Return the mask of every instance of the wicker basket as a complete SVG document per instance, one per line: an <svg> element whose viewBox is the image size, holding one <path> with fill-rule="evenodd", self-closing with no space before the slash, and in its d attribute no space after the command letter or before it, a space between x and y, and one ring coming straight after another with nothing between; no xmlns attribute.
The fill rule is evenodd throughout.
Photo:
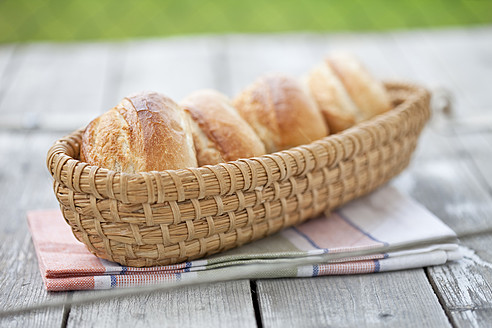
<svg viewBox="0 0 492 328"><path fill-rule="evenodd" d="M65 218L77 239L84 243L90 251L101 258L136 267L173 264L215 253L264 237L289 226L295 225L324 211L333 209L378 187L403 170L408 164L420 133L429 117L429 93L418 86L389 82L386 86L396 107L386 113L338 134L329 136L310 144L271 154L212 166L169 171L132 174L119 173L83 163L78 160L82 129L54 143L48 154L47 166L54 179L54 190Z"/></svg>

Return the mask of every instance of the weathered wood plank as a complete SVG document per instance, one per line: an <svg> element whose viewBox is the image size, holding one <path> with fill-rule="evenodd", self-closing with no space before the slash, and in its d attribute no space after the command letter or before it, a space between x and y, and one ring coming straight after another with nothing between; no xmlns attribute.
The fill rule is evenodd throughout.
<svg viewBox="0 0 492 328"><path fill-rule="evenodd" d="M376 78L387 80L410 80L411 75L408 69L408 64L405 58L403 58L399 48L392 38L389 32L381 33L361 33L357 34L349 33L331 34L326 37L326 49L322 52L327 54L332 51L347 51L356 55Z"/></svg>
<svg viewBox="0 0 492 328"><path fill-rule="evenodd" d="M452 316L452 321L456 327L465 327L463 328L472 327L481 327L486 328L490 327L492 318L492 308L486 308L484 309L475 309L462 311L460 310L456 311L452 311L450 315Z"/></svg>
<svg viewBox="0 0 492 328"><path fill-rule="evenodd" d="M26 233L22 238L19 234L14 238L10 237L4 237L0 246L0 310L7 310L38 304L47 301L62 301L66 299L67 293L60 293L56 294L48 293L43 287L43 283L37 265L36 257L29 234ZM60 327L64 318L64 311L63 307L59 307L48 309L35 311L20 315L0 318L0 326L5 327L52 327L56 326Z"/></svg>
<svg viewBox="0 0 492 328"><path fill-rule="evenodd" d="M462 145L464 151L472 160L480 174L480 176L487 185L490 194L492 195L492 167L491 163L492 153L492 133L482 133L478 134L464 134L459 136L459 140Z"/></svg>
<svg viewBox="0 0 492 328"><path fill-rule="evenodd" d="M321 61L323 57L333 51L348 51L358 56L376 77L388 80L403 80L417 82L426 85L441 85L447 81L438 73L432 75L432 80L428 81L428 73L420 66L420 58L414 58L405 55L406 49L401 46L408 39L413 40L421 33L415 32L401 32L393 33L387 32L385 33L339 33L323 35L298 34L282 35L240 36L228 37L227 42L227 54L231 68L232 94L236 93L259 76L268 72L282 72L296 76L301 76L316 64Z"/></svg>
<svg viewBox="0 0 492 328"><path fill-rule="evenodd" d="M426 206L460 235L489 230L492 226L492 203L490 195L480 181L469 159L448 158L444 159L420 160L394 182L401 189L405 189L415 198ZM459 327L477 326L487 327L491 321L491 300L492 272L491 267L485 267L478 265L472 265L466 260L427 269L428 274L440 299L454 324ZM481 246L492 247L492 243L489 239ZM463 243L475 249L476 245L467 243L465 239Z"/></svg>
<svg viewBox="0 0 492 328"><path fill-rule="evenodd" d="M427 160L444 159L453 160L463 158L465 152L460 143L459 138L448 129L442 130L439 123L431 120L420 136L417 148L413 155L413 159L417 161Z"/></svg>
<svg viewBox="0 0 492 328"><path fill-rule="evenodd" d="M122 71L118 81L112 81L118 85L116 92L112 95L112 107L122 98L132 93L143 91L157 91L167 95L176 101L179 101L188 94L196 90L204 88L218 88L221 92L221 71L228 68L220 66L216 62L217 55L222 51L220 37L201 37L199 38L170 38L163 40L135 41L128 43L123 50L125 58L124 63L119 69Z"/></svg>
<svg viewBox="0 0 492 328"><path fill-rule="evenodd" d="M492 42L490 42L490 36L492 33L492 27L487 28L469 29L451 29L441 31L437 42L427 34L424 41L428 44L431 56L435 56L441 64L443 68L448 74L450 82L454 84L459 93L459 100L463 100L467 107L461 109L463 116L467 117L475 115L490 114L490 105L492 101L492 95L490 91L492 68L492 64L490 60L492 56Z"/></svg>
<svg viewBox="0 0 492 328"><path fill-rule="evenodd" d="M439 44L440 40L440 35L438 31L429 32L416 30L418 31L396 32L392 36L397 46L400 50L402 58L407 63L406 74L410 76L417 81L432 86L445 86L451 89L452 85L448 82L449 77L447 72L439 61L437 57L432 54L426 41L427 34L431 40Z"/></svg>
<svg viewBox="0 0 492 328"><path fill-rule="evenodd" d="M237 35L227 38L226 58L230 68L230 87L229 94L233 97L260 76L271 72L284 73L296 77L303 75L315 64L321 60L323 54L317 51L316 45L324 40L324 37L311 36L300 34L292 35L262 35L258 36L244 35Z"/></svg>
<svg viewBox="0 0 492 328"><path fill-rule="evenodd" d="M458 233L458 235L484 231L492 229L492 201L490 180L483 181L483 177L490 177L490 158L492 152L487 138L489 134L482 133L455 136L451 134L446 137L436 138L431 135L436 133L432 131L422 139L425 150L418 153L417 159L406 172L395 180L395 184L425 205ZM492 321L492 271L491 258L492 236L488 234L460 239L462 243L469 248L464 260L426 269L428 275L438 296L453 324L458 327L488 327Z"/></svg>
<svg viewBox="0 0 492 328"><path fill-rule="evenodd" d="M394 180L394 184L400 189L408 193L440 218L458 234L465 234L492 228L492 199L487 190L477 177L476 172L471 169L472 164L470 160L454 158L448 159L443 158L434 160L414 161L407 170Z"/></svg>
<svg viewBox="0 0 492 328"><path fill-rule="evenodd" d="M0 106L4 96L5 92L9 86L11 77L15 72L15 64L13 64L14 60L13 61L14 54L17 48L15 45L4 45L0 47Z"/></svg>
<svg viewBox="0 0 492 328"><path fill-rule="evenodd" d="M465 118L473 115L482 114L492 100L488 87L490 83L490 73L492 66L486 61L492 50L483 43L490 44L485 36L477 37L469 37L473 30L452 29L433 32L423 31L409 32L405 34L396 33L394 37L415 73L420 80L433 87L443 87L450 91L454 94L454 106L458 118Z"/></svg>
<svg viewBox="0 0 492 328"><path fill-rule="evenodd" d="M2 117L0 128L38 128L43 129L58 128L60 124L67 130L72 130L86 124L101 111L102 102L109 58L109 46L103 43L95 44L57 44L40 43L19 46L10 64L16 66L16 72L10 77L3 93L0 105L0 113Z"/></svg>
<svg viewBox="0 0 492 328"><path fill-rule="evenodd" d="M46 168L46 155L49 148L60 135L52 133L25 133L0 131L0 189L2 193L0 200L0 235L3 236L19 234L23 237L27 232L27 223L25 216L27 210L43 208L56 208L58 204L52 189L52 180Z"/></svg>
<svg viewBox="0 0 492 328"><path fill-rule="evenodd" d="M458 262L448 264L444 266L433 267L428 269L429 275L433 284L438 291L442 302L445 306L454 324L459 327L489 327L492 320L492 234L486 234L462 239L462 243L469 247L464 253L464 259Z"/></svg>
<svg viewBox="0 0 492 328"><path fill-rule="evenodd" d="M261 316L264 327L325 327L329 326L340 327L413 327L417 326L436 327L446 327L450 325L422 269L415 270L365 275L322 277L302 279L286 279L262 280L257 282Z"/></svg>
<svg viewBox="0 0 492 328"><path fill-rule="evenodd" d="M419 82L429 86L431 90L440 92L445 91L451 96L453 110L450 116L447 129L453 128L459 133L464 132L468 133L489 130L492 125L492 115L489 110L492 97L488 87L491 81L492 66L488 59L492 54L492 46L489 40L491 28L471 28L469 29L451 29L432 31L418 31L403 33L395 33L393 37L401 50L402 56L408 60L408 65ZM441 119L438 112L434 120Z"/></svg>
<svg viewBox="0 0 492 328"><path fill-rule="evenodd" d="M1 90L3 90L8 82L10 76L11 75L7 73L7 68L9 67L12 60L13 54L16 48L16 46L12 45L4 45L0 46L0 96L1 94Z"/></svg>
<svg viewBox="0 0 492 328"><path fill-rule="evenodd" d="M465 257L462 261L439 267L429 268L429 275L435 287L439 291L441 300L446 307L453 323L459 327L488 327L492 321L492 234L483 234L460 239L462 243L469 248L465 253ZM471 159L471 164L478 179L482 184L484 191L487 190L489 195L492 195L492 172L490 164L492 153L491 133L481 133L477 134L468 134L460 135L458 144L462 149L465 156Z"/></svg>
<svg viewBox="0 0 492 328"><path fill-rule="evenodd" d="M233 282L228 282L180 288L172 291L155 293L149 295L129 297L91 304L72 307L70 313L67 324L68 327L134 327L137 322L139 326L150 327L256 327L256 322L248 280ZM75 293L74 301L81 295L87 295L87 293Z"/></svg>
<svg viewBox="0 0 492 328"><path fill-rule="evenodd" d="M52 191L50 179L47 171L44 166L45 158L45 152L54 139L53 134L37 134L29 135L17 133L8 133L0 131L0 189L2 193L0 200L0 264L0 309L5 310L36 304L47 301L60 301L68 297L66 293L51 294L45 291L39 271L35 253L32 245L31 238L27 230L26 211L35 208L52 207L56 205L56 200ZM59 307L0 319L0 327L46 327L61 326L64 316L64 311L63 307Z"/></svg>
<svg viewBox="0 0 492 328"><path fill-rule="evenodd" d="M295 77L301 77L322 60L325 56L334 51L348 51L358 56L375 76L382 79L406 78L394 68L394 64L388 65L388 59L401 58L400 50L389 34L362 33L358 34L354 33L322 34L305 34L301 34L252 36L242 35L227 38L227 54L229 64L231 68L231 94L234 95L258 77L269 72L279 72L291 75ZM399 61L400 67L406 67L406 62Z"/></svg>

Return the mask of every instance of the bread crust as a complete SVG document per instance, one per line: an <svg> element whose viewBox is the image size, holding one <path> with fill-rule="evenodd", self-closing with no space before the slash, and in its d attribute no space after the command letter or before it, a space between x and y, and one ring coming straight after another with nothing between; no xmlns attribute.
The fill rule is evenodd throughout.
<svg viewBox="0 0 492 328"><path fill-rule="evenodd" d="M384 86L381 82L373 78L361 63L353 56L349 54L339 52L331 55L310 71L304 80L313 98L317 103L332 133L336 133L344 130L352 126L357 123L368 119L391 109L391 102Z"/></svg>
<svg viewBox="0 0 492 328"><path fill-rule="evenodd" d="M194 123L192 126L197 158L199 165L216 164L222 162L232 161L241 158L248 158L265 154L265 147L260 139L249 125L239 114L226 96L217 91L209 89L205 89L194 92L181 101L180 105L188 112Z"/></svg>
<svg viewBox="0 0 492 328"><path fill-rule="evenodd" d="M145 92L132 95L123 99L118 105L94 120L88 125L82 137L81 152L81 160L90 164L121 172L132 173L148 171L158 171L191 167L196 167L197 164L189 120L183 109L178 106L173 100L159 93L153 92Z"/></svg>
<svg viewBox="0 0 492 328"><path fill-rule="evenodd" d="M347 53L338 52L333 54L326 59L326 64L331 67L334 72L340 79L344 85L350 96L359 109L361 116L361 120L365 120L377 115L385 112L391 109L391 102L384 86L381 81L375 79L356 57Z"/></svg>
<svg viewBox="0 0 492 328"><path fill-rule="evenodd" d="M236 97L233 103L243 118L251 125L265 145L266 151L270 153L309 143L328 135L328 129L319 110L314 102L306 93L299 82L294 78L280 74L269 74L259 78Z"/></svg>
<svg viewBox="0 0 492 328"><path fill-rule="evenodd" d="M328 125L331 133L336 133L346 129L352 126L361 119L358 108L351 98L340 80L333 71L330 66L325 63L321 63L312 69L304 79L304 82L312 97L316 102Z"/></svg>

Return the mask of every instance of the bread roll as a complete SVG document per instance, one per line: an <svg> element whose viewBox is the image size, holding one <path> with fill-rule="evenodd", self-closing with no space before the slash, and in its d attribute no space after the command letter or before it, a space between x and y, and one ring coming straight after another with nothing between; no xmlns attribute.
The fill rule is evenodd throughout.
<svg viewBox="0 0 492 328"><path fill-rule="evenodd" d="M390 100L385 88L381 82L373 78L356 58L348 54L342 53L337 53L328 57L320 64L313 68L307 76L305 81L313 98L318 105L332 133L340 132L360 121L366 120L391 108Z"/></svg>
<svg viewBox="0 0 492 328"><path fill-rule="evenodd" d="M350 127L358 121L362 120L358 108L352 100L340 79L336 75L329 65L324 62L313 68L304 81L308 88L311 95L316 102L328 125L331 133L337 133Z"/></svg>
<svg viewBox="0 0 492 328"><path fill-rule="evenodd" d="M336 53L328 57L327 62L340 79L354 102L358 107L363 118L367 119L379 114L383 113L391 109L391 101L382 82L375 79L371 75L357 58L347 53Z"/></svg>
<svg viewBox="0 0 492 328"><path fill-rule="evenodd" d="M190 115L192 119L192 124L193 136L197 153L197 158L199 166L210 164L214 164L245 158L257 156L265 154L265 148L262 142L253 130L232 106L231 102L225 95L213 90L201 90L193 93L186 97L180 104Z"/></svg>
<svg viewBox="0 0 492 328"><path fill-rule="evenodd" d="M155 92L146 92L132 95L123 99L118 105L94 120L88 125L83 135L81 147L81 160L90 164L116 171L130 173L149 171L157 171L190 167L196 167L197 163L188 115L170 98Z"/></svg>
<svg viewBox="0 0 492 328"><path fill-rule="evenodd" d="M270 153L309 143L325 136L329 133L322 116L316 105L303 89L301 85L296 79L281 74L271 74L261 77L239 94L235 99L233 104L241 115L252 127L265 145L266 151Z"/></svg>

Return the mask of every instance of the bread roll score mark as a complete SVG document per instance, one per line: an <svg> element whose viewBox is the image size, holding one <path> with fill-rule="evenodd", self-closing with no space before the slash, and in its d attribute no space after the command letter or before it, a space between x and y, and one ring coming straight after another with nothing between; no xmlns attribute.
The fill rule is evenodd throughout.
<svg viewBox="0 0 492 328"><path fill-rule="evenodd" d="M155 92L147 92L126 97L115 107L91 122L86 129L83 135L81 151L81 159L91 164L117 171L131 173L156 170L177 169L185 167L196 167L197 163L188 118L182 109L170 99L163 95Z"/></svg>
<svg viewBox="0 0 492 328"><path fill-rule="evenodd" d="M195 161L189 161L189 158L196 156L190 147L193 143L190 133L186 134L184 128L190 131L188 122L184 112L178 105L171 100L156 93L149 93L145 97L141 94L130 97L125 99L131 102L137 114L137 120L134 125L139 127L136 132L138 136L135 144L141 144L142 150L146 155L146 164L147 168L161 167L168 167L176 169L181 167L176 167L175 163L181 163L196 166Z"/></svg>

